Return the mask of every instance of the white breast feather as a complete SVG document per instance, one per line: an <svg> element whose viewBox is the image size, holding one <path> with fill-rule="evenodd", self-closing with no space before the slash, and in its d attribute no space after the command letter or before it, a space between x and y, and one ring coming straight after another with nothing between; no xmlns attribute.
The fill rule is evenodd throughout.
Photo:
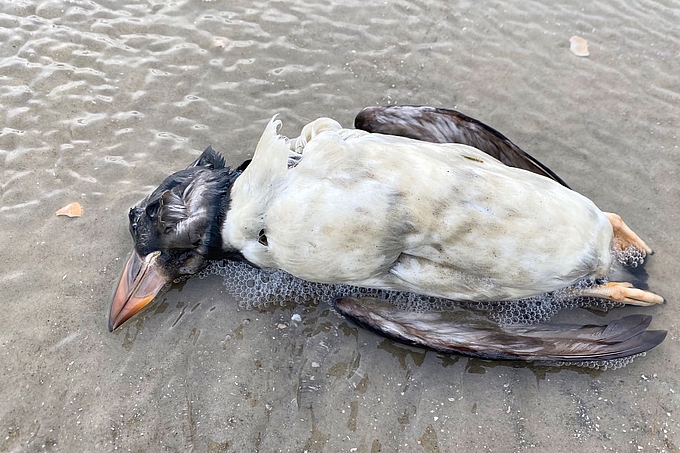
<svg viewBox="0 0 680 453"><path fill-rule="evenodd" d="M279 121L272 120L264 131L252 162L232 188L232 205L224 229L225 237L255 264L282 269L301 278L324 283L344 283L405 290L455 299L496 300L522 297L558 289L587 276L605 274L609 266L609 248L612 232L606 217L588 199L541 176L506 166L479 150L464 145L427 143L404 138L343 129L331 119L320 119L304 127L300 137L291 141L278 135ZM292 150L302 156L295 167L288 169L287 155ZM257 242L260 230L267 234L267 247Z"/></svg>

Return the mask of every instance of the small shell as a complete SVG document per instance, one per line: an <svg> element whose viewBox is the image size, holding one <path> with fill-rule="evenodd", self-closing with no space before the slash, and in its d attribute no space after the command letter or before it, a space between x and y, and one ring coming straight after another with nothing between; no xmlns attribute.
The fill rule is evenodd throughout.
<svg viewBox="0 0 680 453"><path fill-rule="evenodd" d="M588 43L585 39L578 36L573 36L569 39L570 43L570 48L571 52L578 56L589 56Z"/></svg>
<svg viewBox="0 0 680 453"><path fill-rule="evenodd" d="M57 216L80 217L83 215L83 207L79 203L75 202L69 204L55 212Z"/></svg>

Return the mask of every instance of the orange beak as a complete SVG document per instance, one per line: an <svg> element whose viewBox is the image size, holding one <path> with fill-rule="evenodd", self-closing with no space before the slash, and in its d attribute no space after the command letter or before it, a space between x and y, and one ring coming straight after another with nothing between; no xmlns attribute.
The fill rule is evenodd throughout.
<svg viewBox="0 0 680 453"><path fill-rule="evenodd" d="M152 252L142 258L134 249L125 266L116 290L111 306L109 321L109 332L114 330L151 302L161 289L170 282L169 278L164 276L157 262L160 251Z"/></svg>

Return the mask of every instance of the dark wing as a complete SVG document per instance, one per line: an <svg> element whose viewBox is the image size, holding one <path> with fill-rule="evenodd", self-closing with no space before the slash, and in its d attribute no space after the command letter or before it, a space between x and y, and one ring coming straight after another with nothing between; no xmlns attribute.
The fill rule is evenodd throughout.
<svg viewBox="0 0 680 453"><path fill-rule="evenodd" d="M501 161L506 165L523 169L548 177L567 187L566 183L547 167L525 152L496 130L477 120L455 110L420 106L406 106L395 105L391 106L366 107L355 117L355 128L375 133L408 137L419 140L438 143L459 143L475 147Z"/></svg>
<svg viewBox="0 0 680 453"><path fill-rule="evenodd" d="M385 301L366 298L346 298L336 299L335 306L339 312L361 324L396 340L446 353L455 353L478 358L499 360L581 362L588 361L603 361L629 357L652 349L663 341L667 332L647 330L652 318L644 315L630 315L603 325L548 324L501 327L480 315L464 309L450 311L417 313L400 310Z"/></svg>

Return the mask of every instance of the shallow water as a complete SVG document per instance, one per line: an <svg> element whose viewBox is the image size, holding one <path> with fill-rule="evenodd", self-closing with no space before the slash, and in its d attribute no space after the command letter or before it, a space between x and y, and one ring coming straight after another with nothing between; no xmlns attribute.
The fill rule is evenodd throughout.
<svg viewBox="0 0 680 453"><path fill-rule="evenodd" d="M0 253L3 325L0 335L0 451L360 451L548 451L680 451L680 388L678 342L680 188L678 134L680 111L680 2L541 2L529 1L489 2L383 1L367 1L205 2L2 2L0 17L0 163ZM440 355L391 342L348 324L323 305L292 305L248 312L229 299L219 278L195 279L173 289L112 335L106 329L111 292L130 247L126 211L170 173L190 163L208 144L223 152L230 164L238 164L251 153L269 117L279 112L288 136L317 116L331 116L348 126L362 106L389 103L428 104L456 108L499 129L607 211L618 212L657 252L646 264L650 287L667 298L667 305L648 309L622 308L609 316L643 311L655 315L653 327L670 330L663 345L621 370L599 372L502 364ZM56 218L54 211L75 200L86 208L82 219ZM578 58L568 50L572 34L589 40L591 57ZM594 319L594 315L578 310L565 314L572 320Z"/></svg>

